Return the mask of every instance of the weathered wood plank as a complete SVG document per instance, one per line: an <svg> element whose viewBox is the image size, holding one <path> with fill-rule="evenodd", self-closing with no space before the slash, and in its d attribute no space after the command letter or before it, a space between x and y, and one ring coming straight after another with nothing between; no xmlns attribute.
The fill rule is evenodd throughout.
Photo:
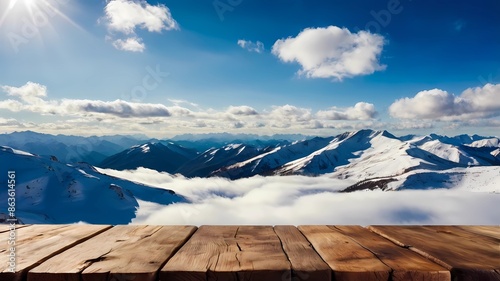
<svg viewBox="0 0 500 281"><path fill-rule="evenodd" d="M160 273L160 280L178 281L197 280L282 280L290 280L291 272L290 264L281 246L281 242L271 226L201 226L198 230L162 269Z"/></svg>
<svg viewBox="0 0 500 281"><path fill-rule="evenodd" d="M116 226L111 229L48 260L28 273L28 281L57 281L82 280L86 281L107 280L122 280L151 281L157 279L157 272L164 264L197 229L192 226Z"/></svg>
<svg viewBox="0 0 500 281"><path fill-rule="evenodd" d="M483 245L489 245L493 247L493 248L497 248L500 243L500 239L476 233L471 232L460 228L456 226L422 226L425 228L439 233L446 234L452 237L456 236L459 240L461 242L465 240L472 243L477 243Z"/></svg>
<svg viewBox="0 0 500 281"><path fill-rule="evenodd" d="M381 261L392 269L392 281L407 281L416 280L439 281L451 280L451 275L450 271L410 250L401 247L378 235L360 226L331 226L351 238L355 241L375 254Z"/></svg>
<svg viewBox="0 0 500 281"><path fill-rule="evenodd" d="M458 228L474 233L494 238L499 239L500 239L500 226L457 226Z"/></svg>
<svg viewBox="0 0 500 281"><path fill-rule="evenodd" d="M110 228L110 226L88 225L84 226L80 225L35 225L28 227L24 227L17 230L16 241L16 273L9 272L7 263L0 264L0 281L7 280L12 281L23 280L29 270L46 260ZM7 236L0 238L0 243L7 245ZM7 249L0 249L0 255L7 255Z"/></svg>
<svg viewBox="0 0 500 281"><path fill-rule="evenodd" d="M313 249L310 243L295 226L275 226L274 230L281 241L284 250L291 264L292 270L292 279L297 281L301 280L316 281L332 281L332 273L330 268Z"/></svg>
<svg viewBox="0 0 500 281"><path fill-rule="evenodd" d="M353 281L357 280L376 281L385 281L389 280L391 269L387 266L371 252L366 249L347 236L343 234L338 230L325 226L299 226L299 229L306 238L310 241L314 248L333 271L334 280L339 281Z"/></svg>
<svg viewBox="0 0 500 281"><path fill-rule="evenodd" d="M483 237L476 236L473 240L469 235L465 235L462 231L450 231L448 227L395 226L370 226L369 229L380 235L385 237L397 244L406 247L438 263L451 271L453 280L471 280L500 280L500 276L496 271L500 266L500 252L490 239Z"/></svg>
<svg viewBox="0 0 500 281"><path fill-rule="evenodd" d="M9 224L4 224L0 225L0 233L9 232L11 228ZM15 229L18 229L30 226L31 225L20 224L16 224L15 227Z"/></svg>

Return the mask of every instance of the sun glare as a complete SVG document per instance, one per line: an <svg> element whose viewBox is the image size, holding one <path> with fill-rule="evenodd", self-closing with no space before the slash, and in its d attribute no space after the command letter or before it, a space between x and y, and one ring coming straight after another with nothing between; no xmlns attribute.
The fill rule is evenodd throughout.
<svg viewBox="0 0 500 281"><path fill-rule="evenodd" d="M10 10L16 6L17 5L22 4L27 8L30 10L35 6L36 6L36 0L10 0L9 7L8 5L8 10Z"/></svg>
<svg viewBox="0 0 500 281"><path fill-rule="evenodd" d="M18 23L24 19L28 18L30 22L34 24L39 28L44 26L50 23L52 19L58 17L63 19L67 22L79 29L83 29L75 23L62 11L68 3L60 4L66 1L52 0L9 0L8 5L2 16L0 13L0 25L1 27L4 21L16 22Z"/></svg>

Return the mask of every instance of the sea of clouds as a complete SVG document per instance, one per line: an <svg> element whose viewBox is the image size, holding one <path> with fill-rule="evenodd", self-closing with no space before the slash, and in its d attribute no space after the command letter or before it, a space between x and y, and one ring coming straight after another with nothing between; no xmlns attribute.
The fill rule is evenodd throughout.
<svg viewBox="0 0 500 281"><path fill-rule="evenodd" d="M387 191L362 191L350 193L337 193L346 187L346 182L326 176L318 177L292 176L253 177L231 181L223 178L197 178L189 179L182 176L158 172L154 170L140 168L132 171L118 171L106 169L98 169L102 173L153 186L170 189L185 197L189 202L164 206L149 202L139 201L140 207L132 224L150 224L173 225L179 224L202 225L208 224L227 225L263 225L284 225L329 224L343 225L348 224L370 225L377 224L465 224L469 225L484 224L500 224L500 193L477 192L449 189L434 189Z"/></svg>

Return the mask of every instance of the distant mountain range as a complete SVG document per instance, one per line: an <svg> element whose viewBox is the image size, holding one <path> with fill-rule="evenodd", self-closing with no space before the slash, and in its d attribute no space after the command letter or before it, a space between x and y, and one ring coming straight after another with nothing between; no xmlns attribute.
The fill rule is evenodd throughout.
<svg viewBox="0 0 500 281"><path fill-rule="evenodd" d="M26 130L25 132L16 132L9 134L0 134L0 145L11 147L20 150L43 156L55 156L61 161L69 163L74 162L86 162L93 165L97 165L106 158L112 155L122 151L127 148L134 145L143 143L145 141L139 136L111 136L97 137L95 136L89 137L43 134Z"/></svg>
<svg viewBox="0 0 500 281"><path fill-rule="evenodd" d="M220 147L228 144L245 142L243 143L260 147L272 145L277 142L282 143L299 139L302 140L308 137L301 135L278 135L261 137L257 135L243 134L230 134L226 133L194 135L189 134L177 136L171 140L159 140L141 135L127 136L120 135L110 136L94 136L88 137L44 134L31 131L25 131L6 134L0 134L0 145L11 147L19 150L26 151L42 156L55 156L60 160L66 162L86 162L92 165L99 166L106 158L132 148L134 146L138 146L150 143L160 143L174 149L171 144L176 144L185 148L194 150L200 153L214 147Z"/></svg>
<svg viewBox="0 0 500 281"><path fill-rule="evenodd" d="M0 185L7 186L7 171L14 170L17 175L18 216L27 222L50 223L71 223L81 221L93 223L129 223L135 217L142 201L162 205L187 201L172 191L144 185L102 174L95 167L119 170L132 170L142 167L172 174L180 174L188 178L224 177L232 180L255 176L285 176L289 175L322 176L342 180L345 184L344 192L375 189L388 190L440 188L462 188L479 191L497 192L500 184L500 139L496 137L487 137L463 135L451 137L437 135L397 137L386 131L362 130L329 137L317 137L300 140L272 139L241 139L236 136L234 141L210 139L205 142L201 140L143 140L128 136L92 137L53 136L29 132L0 135L0 172ZM7 192L0 194L0 202L7 202ZM5 213L0 212L0 222L5 219ZM93 165L86 163L86 159L93 160ZM208 144L212 146L202 151Z"/></svg>
<svg viewBox="0 0 500 281"><path fill-rule="evenodd" d="M129 136L85 137L66 136L60 135L56 136L27 132L0 135L0 144L42 156L54 156L64 163L85 162L98 167L120 170L133 169L143 167L173 174L178 173L188 177L210 177L215 176L235 179L260 175L297 175L315 176L327 174L342 178L355 176L361 180L374 177L399 175L413 170L424 169L436 171L474 166L500 166L500 139L496 137L489 137L462 135L451 137L432 134L425 136L417 136L413 135L397 137L386 131L361 130L354 132L348 132L335 136L306 138L295 141L278 136L274 139L267 137L260 139L253 135L209 134L200 136L190 135L176 138L176 140L139 139ZM299 138L300 135L291 135L287 137Z"/></svg>
<svg viewBox="0 0 500 281"><path fill-rule="evenodd" d="M122 170L143 167L171 173L179 173L187 177L206 177L217 176L235 179L260 175L299 175L314 176L329 174L343 178L354 176L360 179L385 176L397 176L413 170L423 169L437 171L474 166L500 166L500 152L499 139L494 137L467 136L447 137L434 134L421 137L414 136L399 138L386 131L361 130L324 138L318 137L294 142L274 140L257 145L254 140L251 145L242 141L211 148L203 152L197 152L173 142L166 144L149 142L129 149L105 159L99 167Z"/></svg>

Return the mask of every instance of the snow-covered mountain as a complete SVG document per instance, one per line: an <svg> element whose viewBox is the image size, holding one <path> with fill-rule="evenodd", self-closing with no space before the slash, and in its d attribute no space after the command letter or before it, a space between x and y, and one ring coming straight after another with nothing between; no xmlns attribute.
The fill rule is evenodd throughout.
<svg viewBox="0 0 500 281"><path fill-rule="evenodd" d="M264 151L259 155L238 163L214 171L211 175L226 177L233 179L245 177L250 177L256 175L272 175L275 170L285 165L289 162L306 156L320 149L329 143L332 138L323 138L317 137L309 140L299 141L290 144L276 147L269 151Z"/></svg>
<svg viewBox="0 0 500 281"><path fill-rule="evenodd" d="M425 169L434 171L475 166L493 166L500 165L500 140L496 137L486 137L462 135L454 137L441 136L436 134L421 136L412 135L401 137L397 137L386 131L362 130L342 134L332 137L317 137L291 143L287 141L260 141L252 140L251 144L239 141L211 148L202 153L197 154L171 141L168 147L151 143L133 147L109 158L100 165L118 170L144 167L172 173L179 173L187 177L210 177L214 176L236 179L260 175L299 175L316 176L326 174L339 178L359 181L374 178L381 178L400 175L413 170ZM174 155L180 147L189 154L185 157Z"/></svg>
<svg viewBox="0 0 500 281"><path fill-rule="evenodd" d="M22 218L22 223L75 223L80 221L90 223L110 223L121 224L128 223L134 218L141 202L150 202L165 205L177 202L182 202L186 200L170 190L151 187L124 180L99 173L93 166L85 163L79 163L69 164L60 162L56 157L44 157L6 147L0 145L0 172L0 185L7 187L7 171L15 171L16 189L16 216ZM7 206L7 192L1 192L0 197L0 205ZM0 217L6 217L5 211L0 211Z"/></svg>
<svg viewBox="0 0 500 281"><path fill-rule="evenodd" d="M346 133L330 138L315 138L310 140L297 142L290 145L277 147L272 151L258 155L252 158L217 170L212 175L228 177L232 179L257 175L287 175L296 174L314 176L331 173L336 177L345 179L352 178L359 180L375 177L383 177L403 174L409 171L418 169L441 170L459 167L500 165L497 148L493 145L496 138L487 138L461 136L453 138L439 136L435 134L423 137L406 137L401 139L385 131L362 130L355 132Z"/></svg>
<svg viewBox="0 0 500 281"><path fill-rule="evenodd" d="M194 177L223 177L231 179L237 179L255 176L284 175L327 176L343 180L353 190L378 186L384 189L408 188L410 181L426 173L442 174L452 170L454 174L468 174L468 167L477 167L475 173L483 169L494 173L495 169L486 168L500 166L500 139L496 137L487 137L463 135L451 137L432 134L425 136L412 135L397 137L386 131L362 130L329 137L319 137L291 142L286 140L255 139L251 134L246 140L227 141L231 135L226 134L219 136L221 140L211 139L197 139L190 141L153 141L133 146L107 158L98 167L120 170L143 167L173 174L178 173L189 178ZM215 146L202 152L192 149L209 145ZM34 134L35 141L45 137ZM411 179L404 186L402 181L407 178ZM441 178L441 174L428 178ZM122 139L120 145L124 143Z"/></svg>
<svg viewBox="0 0 500 281"><path fill-rule="evenodd" d="M212 172L224 167L246 160L266 151L267 148L261 149L254 146L242 144L230 144L219 148L213 148L209 149L192 160L181 166L176 172L188 177L208 177Z"/></svg>
<svg viewBox="0 0 500 281"><path fill-rule="evenodd" d="M357 132L345 133L335 137L325 146L304 157L288 163L274 173L277 174L292 174L317 175L328 173L332 173L338 167L350 164L354 159L359 158L369 149L373 150L375 145L379 143L383 144L384 148L378 154L387 154L386 148L397 148L400 144L396 137L385 131L362 130Z"/></svg>
<svg viewBox="0 0 500 281"><path fill-rule="evenodd" d="M65 162L87 162L95 165L101 162L107 157L120 152L129 147L141 143L140 136L105 136L99 137L95 136L89 137L58 135L43 134L31 131L17 132L9 134L0 134L0 145L11 147L23 151L29 151L38 155L48 156L52 155Z"/></svg>
<svg viewBox="0 0 500 281"><path fill-rule="evenodd" d="M141 145L136 145L126 150L111 156L102 161L98 166L102 168L109 168L118 170L135 169L139 167L148 168L164 172L175 173L178 168L198 156L198 152L194 150L177 145L172 142L168 142L164 144L159 142L149 142Z"/></svg>

